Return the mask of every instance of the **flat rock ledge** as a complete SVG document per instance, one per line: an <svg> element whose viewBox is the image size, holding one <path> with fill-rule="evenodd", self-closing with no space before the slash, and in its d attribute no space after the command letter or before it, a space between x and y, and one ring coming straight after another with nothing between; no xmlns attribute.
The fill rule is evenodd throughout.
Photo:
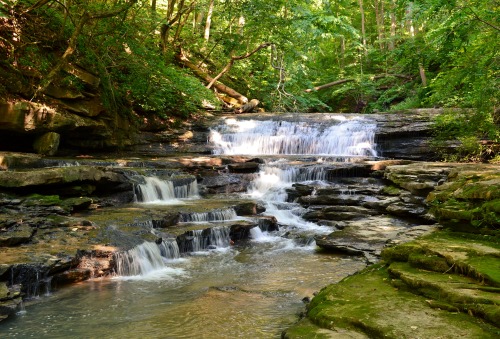
<svg viewBox="0 0 500 339"><path fill-rule="evenodd" d="M500 330L500 277L497 269L500 264L500 247L497 239L492 236L474 236L467 234L452 232L437 232L418 240L386 249L382 253L384 261L322 289L313 299L307 307L307 316L283 333L283 338L481 338L497 338Z"/></svg>
<svg viewBox="0 0 500 339"><path fill-rule="evenodd" d="M384 243L369 233L374 232L373 222L362 225L346 227L336 235L317 240L320 246L333 246L354 254L376 254L373 245L380 251L381 261L352 276L322 289L307 306L305 315L299 322L282 333L283 338L495 338L500 334L500 241L499 233L500 211L498 204L500 188L498 165L478 164L422 163L388 166L383 176L399 188L425 198L425 202L442 226L434 232L424 231L414 240L395 238Z"/></svg>

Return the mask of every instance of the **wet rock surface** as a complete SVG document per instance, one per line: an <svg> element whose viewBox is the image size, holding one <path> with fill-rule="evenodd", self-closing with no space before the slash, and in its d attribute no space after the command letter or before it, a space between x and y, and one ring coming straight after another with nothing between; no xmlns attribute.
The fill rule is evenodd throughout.
<svg viewBox="0 0 500 339"><path fill-rule="evenodd" d="M286 338L302 338L301 334L335 337L403 337L410 333L416 337L430 337L453 338L457 336L495 338L498 334L500 300L498 296L499 277L496 269L500 263L498 232L498 210L494 207L498 198L498 166L483 164L412 163L404 165L388 166L385 171L384 178L393 182L382 191L398 200L387 206L385 210L395 216L376 216L354 222L343 221L339 231L324 237L317 237L317 244L326 249L366 256L367 260L381 258L381 262L336 284L324 287L307 307L307 316L282 334ZM427 214L415 213L402 207L407 204L431 210L441 224L403 226L392 218L404 216L427 220ZM373 221L369 218L386 218L387 222ZM421 198L428 192L427 199Z"/></svg>
<svg viewBox="0 0 500 339"><path fill-rule="evenodd" d="M169 207L134 203L139 198L137 186L145 184L145 175L170 181L177 188L196 183L201 197L246 192L267 159L245 157L190 155L152 159L128 158L118 159L100 158L55 159L4 152L0 156L0 242L1 252L0 281L6 285L0 297L2 315L11 312L22 298L34 297L47 286L61 286L95 277L110 276L116 268L115 255L135 248L145 243L159 244L173 239L185 253L193 249L199 235L207 249L214 245L217 232L229 232L232 241L245 241L255 227L271 232L278 231L281 226L274 217L264 216L265 208L255 201L235 199L215 203L205 199L201 202L187 202L185 206ZM316 244L325 251L339 252L363 256L370 262L378 262L383 252L439 229L430 211L445 224L464 223L472 214L476 220L485 220L496 227L499 217L496 167L386 160L382 161L366 161L359 159L352 163L341 163L334 160L294 156L287 159L294 165L306 168L297 172L305 182L309 180L308 173L322 173L322 180L290 185L286 190L288 202L296 202L305 220L337 228L334 233L315 236ZM387 128L380 130L380 142L404 137L404 117L397 116L386 119ZM209 132L206 126L192 135L186 131L174 136L177 141L186 140L186 152L196 149L188 145ZM248 219L220 223L210 219L211 215L228 213ZM406 275L395 265L381 278L405 280ZM358 328L340 324L335 326L351 333L371 336ZM311 239L290 232L284 236L298 242L309 243ZM425 136L429 127L427 122L416 122L415 128ZM421 268L427 267L424 259L415 257L404 262L423 262ZM495 282L495 275L490 273L480 277ZM332 330L311 315L313 323ZM168 148L183 149L182 144L170 143ZM493 312L483 311L491 319L496 319ZM165 134L157 143L165 142L169 137ZM447 264L442 272L454 265ZM151 155L160 151L153 148ZM453 304L454 309L465 310Z"/></svg>

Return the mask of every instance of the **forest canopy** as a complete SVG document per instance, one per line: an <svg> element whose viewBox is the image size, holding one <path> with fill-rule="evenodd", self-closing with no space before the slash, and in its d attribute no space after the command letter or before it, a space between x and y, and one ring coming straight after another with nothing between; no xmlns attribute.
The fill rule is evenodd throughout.
<svg viewBox="0 0 500 339"><path fill-rule="evenodd" d="M470 141L474 146L480 138L498 141L500 120L499 51L500 29L499 0L452 1L436 0L405 1L385 0L309 0L181 0L159 1L121 0L103 1L50 0L1 0L0 6L0 77L4 80L13 74L22 75L21 83L1 81L0 96L19 95L31 100L41 100L45 90L53 83L82 88L81 80L63 70L73 63L99 76L104 105L110 110L133 111L137 114L153 114L164 119L188 116L205 107L237 107L255 98L267 111L336 112L373 112L428 107L463 108L467 110L451 111L440 118L438 131L446 136Z"/></svg>

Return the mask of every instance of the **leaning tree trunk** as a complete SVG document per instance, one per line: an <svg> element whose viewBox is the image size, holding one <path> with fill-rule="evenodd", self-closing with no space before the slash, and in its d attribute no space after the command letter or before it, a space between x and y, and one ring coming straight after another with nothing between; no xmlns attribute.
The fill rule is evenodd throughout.
<svg viewBox="0 0 500 339"><path fill-rule="evenodd" d="M180 54L177 54L176 57L177 61L184 66L192 70L195 75L208 83L212 82L213 78L194 64L190 62L187 58ZM235 98L240 104L244 104L248 102L248 98L231 88L219 82L215 82L212 86L219 91L226 94L231 97Z"/></svg>
<svg viewBox="0 0 500 339"><path fill-rule="evenodd" d="M273 44L268 42L260 45L252 51L240 56L232 56L229 62L228 63L220 73L214 78L212 80L206 87L211 88L218 79L223 75L230 70L233 65L235 61L245 59L251 56L258 51L271 45Z"/></svg>

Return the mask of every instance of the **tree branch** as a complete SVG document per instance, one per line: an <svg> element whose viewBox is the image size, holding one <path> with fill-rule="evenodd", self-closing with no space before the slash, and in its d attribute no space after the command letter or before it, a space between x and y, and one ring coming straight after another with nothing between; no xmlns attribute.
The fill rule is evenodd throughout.
<svg viewBox="0 0 500 339"><path fill-rule="evenodd" d="M84 11L69 40L68 45L62 57L61 58L42 81L36 90L33 97L34 99L39 93L44 92L67 63L69 58L74 52L76 48L78 38L86 24L92 20L112 17L128 10L138 1L136 0L130 0L127 4L116 9L90 14L86 11Z"/></svg>
<svg viewBox="0 0 500 339"><path fill-rule="evenodd" d="M232 56L229 62L228 63L218 75L214 78L212 80L206 87L209 89L213 86L216 81L223 75L230 70L236 60L240 60L248 58L260 50L269 46L273 44L269 42L267 42L260 45L252 51L240 56Z"/></svg>
<svg viewBox="0 0 500 339"><path fill-rule="evenodd" d="M207 82L212 82L213 78L211 77L187 59L188 58L183 55L182 50L175 56L179 63L188 68L192 70L195 75L200 78ZM240 104L244 104L248 102L248 98L229 87L219 82L215 82L213 86L220 92L225 93L231 97L235 98Z"/></svg>
<svg viewBox="0 0 500 339"><path fill-rule="evenodd" d="M473 10L469 7L465 7L465 9L471 10L470 11L476 19L477 20L491 27L496 30L500 31L500 27L498 27L489 22L486 21L480 18L478 14Z"/></svg>
<svg viewBox="0 0 500 339"><path fill-rule="evenodd" d="M338 85L350 82L356 81L356 79L352 78L348 78L346 79L342 79L322 85L314 87L314 88L303 90L307 93L320 90ZM414 78L412 77L407 75L401 74L381 74L371 77L371 80L376 80L388 77L394 77L408 80L412 80Z"/></svg>

